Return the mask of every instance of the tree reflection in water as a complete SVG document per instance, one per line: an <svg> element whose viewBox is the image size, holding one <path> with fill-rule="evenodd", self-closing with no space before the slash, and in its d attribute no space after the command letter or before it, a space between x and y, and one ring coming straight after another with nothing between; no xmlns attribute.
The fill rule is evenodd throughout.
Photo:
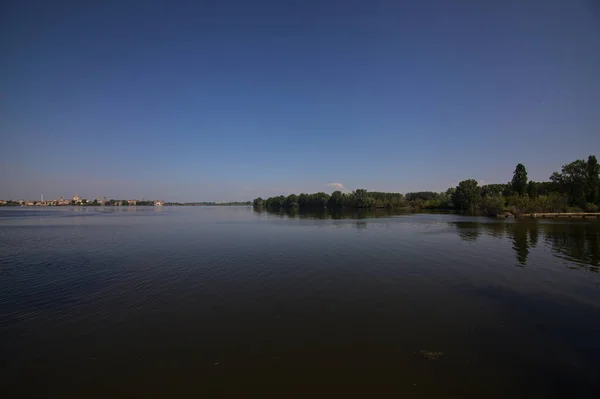
<svg viewBox="0 0 600 399"><path fill-rule="evenodd" d="M529 219L515 220L493 219L477 218L479 219L448 222L454 228L461 239L468 242L476 242L483 234L498 238L506 238L510 240L519 266L526 266L532 249L537 247L541 244L549 247L555 256L574 262L575 267L581 267L596 272L600 271L600 220L535 220ZM368 222L364 219L406 215L413 215L409 213L400 213L396 211L385 209L362 209L340 210L331 211L325 208L309 211L292 208L285 211L275 212L255 209L255 212L266 213L284 218L301 219L330 219L334 220L349 219L356 220L351 226L361 229L367 228Z"/></svg>
<svg viewBox="0 0 600 399"><path fill-rule="evenodd" d="M489 222L473 221L449 222L457 229L457 233L463 240L472 242L483 234L501 238L505 236L512 241L512 245L518 264L525 267L531 249L538 246L541 238L545 245L549 246L557 257L563 258L591 271L598 272L600 264L600 224L596 221L577 221L519 220L510 222L490 220Z"/></svg>

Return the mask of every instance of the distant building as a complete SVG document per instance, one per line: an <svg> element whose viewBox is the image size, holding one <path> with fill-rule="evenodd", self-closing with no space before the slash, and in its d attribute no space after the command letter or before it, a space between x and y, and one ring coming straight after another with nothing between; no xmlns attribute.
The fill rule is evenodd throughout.
<svg viewBox="0 0 600 399"><path fill-rule="evenodd" d="M158 200L154 201L154 206L164 206L164 201L161 201Z"/></svg>
<svg viewBox="0 0 600 399"><path fill-rule="evenodd" d="M73 197L73 201L76 203L80 202L80 197L77 195L76 195Z"/></svg>
<svg viewBox="0 0 600 399"><path fill-rule="evenodd" d="M137 205L137 200L129 200L127 201L130 206L134 206Z"/></svg>

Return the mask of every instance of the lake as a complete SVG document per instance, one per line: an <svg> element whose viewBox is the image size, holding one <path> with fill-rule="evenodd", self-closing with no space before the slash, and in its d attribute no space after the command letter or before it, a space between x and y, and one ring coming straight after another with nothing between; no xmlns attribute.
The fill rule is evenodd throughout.
<svg viewBox="0 0 600 399"><path fill-rule="evenodd" d="M2 367L0 393L1 397L107 396L246 396L252 393L326 397L393 394L403 397L512 397L600 397L600 223L596 220L502 220L446 214L395 214L388 212L337 214L274 214L245 207L125 207L117 208L0 208L0 346Z"/></svg>

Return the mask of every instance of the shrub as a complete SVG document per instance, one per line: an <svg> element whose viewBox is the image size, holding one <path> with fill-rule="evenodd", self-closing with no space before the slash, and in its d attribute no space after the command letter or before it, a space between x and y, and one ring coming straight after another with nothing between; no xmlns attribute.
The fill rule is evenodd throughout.
<svg viewBox="0 0 600 399"><path fill-rule="evenodd" d="M586 211L589 212L598 212L599 210L599 206L597 204L589 203L588 203L586 207Z"/></svg>
<svg viewBox="0 0 600 399"><path fill-rule="evenodd" d="M556 193L552 193L548 195L549 205L549 211L554 212L566 212L568 205L568 196Z"/></svg>
<svg viewBox="0 0 600 399"><path fill-rule="evenodd" d="M500 214L505 211L505 201L504 197L499 196L497 197L484 197L481 201L480 208L483 214L487 216L495 216Z"/></svg>
<svg viewBox="0 0 600 399"><path fill-rule="evenodd" d="M428 209L435 209L440 207L441 203L441 201L439 200L426 200L423 204L423 208Z"/></svg>
<svg viewBox="0 0 600 399"><path fill-rule="evenodd" d="M506 198L507 203L511 212L516 216L518 216L521 214L529 212L530 208L531 208L531 204L528 196L522 196L514 195Z"/></svg>

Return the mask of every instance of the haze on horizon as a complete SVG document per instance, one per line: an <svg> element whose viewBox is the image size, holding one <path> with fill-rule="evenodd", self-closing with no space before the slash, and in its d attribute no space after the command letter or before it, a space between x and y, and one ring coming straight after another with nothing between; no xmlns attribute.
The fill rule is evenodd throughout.
<svg viewBox="0 0 600 399"><path fill-rule="evenodd" d="M275 1L74 2L58 0L54 2L4 2L0 8L0 47L4 60L0 77L0 198L26 199L67 197L158 198L170 201L235 201L282 194L363 188L381 192L442 191L469 177L488 183L508 182L517 163L525 163L531 180L545 180L563 164L599 152L600 142L600 9L593 0L545 0L492 2L435 0L424 2L356 1L297 2Z"/></svg>

